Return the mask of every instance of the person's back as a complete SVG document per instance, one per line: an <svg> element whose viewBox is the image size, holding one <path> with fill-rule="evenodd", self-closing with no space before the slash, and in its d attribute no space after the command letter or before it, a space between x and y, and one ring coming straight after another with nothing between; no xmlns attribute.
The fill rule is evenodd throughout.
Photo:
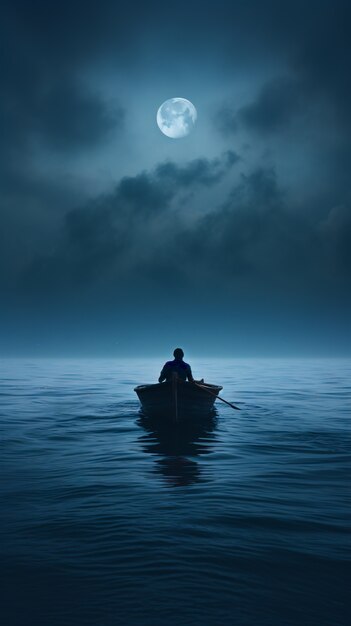
<svg viewBox="0 0 351 626"><path fill-rule="evenodd" d="M159 379L159 383L166 381L171 381L173 373L176 373L179 378L184 381L188 380L192 383L194 381L190 365L183 361L184 354L182 349L179 348L175 349L173 354L175 358L171 361L166 362L161 372Z"/></svg>

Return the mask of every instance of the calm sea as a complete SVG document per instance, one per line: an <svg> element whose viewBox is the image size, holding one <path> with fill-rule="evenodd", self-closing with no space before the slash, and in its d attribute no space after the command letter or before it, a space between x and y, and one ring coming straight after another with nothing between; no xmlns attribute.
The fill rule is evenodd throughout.
<svg viewBox="0 0 351 626"><path fill-rule="evenodd" d="M350 598L350 528L351 360L215 360L192 363L195 376L224 386L221 396L240 405L240 413L219 402L216 414L203 423L176 431L154 426L140 414L134 385L156 381L162 363L154 360L11 360L1 361L0 413L1 417L1 586L0 619L3 626L233 626L346 625Z"/></svg>

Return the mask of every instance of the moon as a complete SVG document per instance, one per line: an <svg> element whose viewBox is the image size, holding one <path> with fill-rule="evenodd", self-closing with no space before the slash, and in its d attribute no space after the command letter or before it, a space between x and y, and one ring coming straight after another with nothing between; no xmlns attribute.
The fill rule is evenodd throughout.
<svg viewBox="0 0 351 626"><path fill-rule="evenodd" d="M156 118L158 126L163 134L170 138L175 139L182 138L188 135L193 130L197 117L197 112L195 106L188 100L184 98L172 98L165 101L158 109Z"/></svg>

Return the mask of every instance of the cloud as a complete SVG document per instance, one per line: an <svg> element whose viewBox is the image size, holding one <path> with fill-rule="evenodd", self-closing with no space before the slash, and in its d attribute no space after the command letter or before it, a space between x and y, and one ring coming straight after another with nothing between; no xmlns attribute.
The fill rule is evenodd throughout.
<svg viewBox="0 0 351 626"><path fill-rule="evenodd" d="M251 34L256 33L259 41L266 44L267 58L272 52L275 60L283 68L280 77L272 62L271 76L266 77L265 82L258 90L255 98L239 108L230 103L221 108L224 130L236 131L237 125L241 124L259 132L275 132L282 129L307 105L313 105L317 108L321 101L341 117L338 122L349 125L349 114L351 95L350 81L346 79L351 60L351 47L347 25L350 21L351 11L350 2L341 0L332 6L326 1L309 3L302 12L300 2L280 4L273 2L268 2L261 6L250 3L244 15L244 23L248 18L249 10L259 16L260 33L257 33L255 24L247 30ZM257 59L257 51L252 54ZM235 67L235 57L233 57L233 67Z"/></svg>
<svg viewBox="0 0 351 626"><path fill-rule="evenodd" d="M31 134L39 137L46 146L55 151L66 151L85 150L96 146L108 138L112 131L121 130L125 116L125 110L119 105L109 105L103 102L97 94L92 93L77 81L74 83L56 84L36 102L31 113Z"/></svg>
<svg viewBox="0 0 351 626"><path fill-rule="evenodd" d="M127 300L145 292L157 302L164 290L186 294L192 302L194 285L203 298L210 282L227 291L229 300L252 293L255 297L280 298L295 302L302 298L323 300L326 289L337 287L338 297L344 297L343 291L349 278L351 241L350 212L346 207L332 208L324 218L314 211L297 211L289 195L279 187L274 170L260 168L241 175L239 182L234 185L225 202L208 213L189 223L177 209L177 201L185 188L218 185L218 171L223 177L237 160L227 154L220 159L192 161L182 168L171 162L157 166L153 171L122 179L113 193L97 198L95 202L66 214L61 246L51 255L39 257L28 268L23 278L25 286L33 293L50 293L67 297L74 292L97 294L102 298L114 294Z"/></svg>
<svg viewBox="0 0 351 626"><path fill-rule="evenodd" d="M345 286L349 280L350 266L351 232L350 223L351 215L350 206L332 207L324 218L312 204L296 207L291 195L278 186L274 169L257 169L250 174L242 176L242 180L232 191L224 205L211 215L204 217L200 225L202 258L210 251L211 263L206 270L218 271L229 279L237 274L256 288L275 291L279 295L291 290L301 296L316 293L323 297L324 286L336 282Z"/></svg>
<svg viewBox="0 0 351 626"><path fill-rule="evenodd" d="M3 49L0 61L0 78L2 86L2 96L0 102L0 122L2 139L0 149L0 159L8 172L9 158L21 163L29 154L33 159L33 148L41 144L51 151L85 150L94 147L105 139L112 130L121 130L125 112L119 103L106 102L96 89L85 80L86 69L99 52L104 41L104 29L108 32L108 3L103 11L97 11L90 2L73 4L62 2L48 9L47 3L37 0L30 3L19 0L10 3L5 0L1 7L0 33Z"/></svg>
<svg viewBox="0 0 351 626"><path fill-rule="evenodd" d="M22 161L25 156L33 150L33 145L40 143L51 151L80 151L95 147L107 139L112 131L121 130L124 121L125 111L118 103L108 103L103 101L100 96L78 80L73 80L70 75L49 78L45 76L37 77L38 83L28 86L18 83L11 86L4 94L0 104L2 135L1 153L5 161L10 154Z"/></svg>
<svg viewBox="0 0 351 626"><path fill-rule="evenodd" d="M285 3L286 15L282 15L283 6L273 2L265 3L263 14L257 3L256 8L260 17L260 32L258 36L259 41L266 43L267 56L272 53L283 69L278 76L273 63L264 82L257 90L254 98L239 106L230 102L220 106L214 120L217 127L222 133L235 133L241 128L260 134L277 134L285 131L297 120L300 124L300 133L310 125L320 124L320 131L323 132L323 125L330 124L341 132L350 131L351 82L346 79L351 61L351 48L349 34L346 25L350 22L351 14L350 2L341 0L332 7L329 2L311 2L303 11L303 20L301 20L301 6L299 2ZM272 21L268 29L267 17Z"/></svg>
<svg viewBox="0 0 351 626"><path fill-rule="evenodd" d="M225 134L230 133L236 133L242 127L253 132L263 134L280 133L288 128L292 122L303 110L304 99L301 87L297 82L288 77L279 77L264 84L259 91L255 100L241 107L237 110L232 109L228 104L219 109L215 117L215 122L218 129Z"/></svg>
<svg viewBox="0 0 351 626"><path fill-rule="evenodd" d="M62 175L62 168L48 172L46 166L67 158L77 159L81 156L93 155L94 150L103 146L110 136L123 137L125 110L118 101L103 97L93 82L87 79L87 68L105 44L105 36L109 29L110 16L107 3L104 10L93 3L69 3L64 1L48 7L48 3L38 0L29 3L22 0L5 1L1 3L0 34L3 49L0 58L0 79L2 87L0 102L0 269L2 282L13 284L14 275L32 256L36 248L48 249L54 245L58 220L57 213L63 214L77 199L77 185L69 173Z"/></svg>
<svg viewBox="0 0 351 626"><path fill-rule="evenodd" d="M281 276L288 277L288 284L292 279L292 274L297 274L309 264L309 236L306 232L306 223L287 209L287 199L277 183L274 170L261 168L241 176L241 180L232 190L225 203L209 215L203 217L199 222L196 230L189 234L187 243L188 251L196 249L197 252L193 262L199 277L218 276L229 288L229 284L242 286L246 283L257 292L265 283L265 288L281 289Z"/></svg>
<svg viewBox="0 0 351 626"><path fill-rule="evenodd" d="M137 275L148 275L151 280L155 264L159 265L162 257L182 229L182 218L170 207L182 197L183 192L217 185L230 171L240 158L235 153L229 151L214 160L198 159L181 166L169 161L159 165L151 172L143 172L133 177L125 177L119 183L113 193L104 195L85 206L68 212L64 219L63 242L54 255L36 258L24 274L24 284L35 291L40 290L70 289L78 284L82 287L117 279L127 283Z"/></svg>
<svg viewBox="0 0 351 626"><path fill-rule="evenodd" d="M216 158L210 161L204 158L197 159L189 163L184 167L177 165L172 162L167 162L157 166L156 171L156 178L172 185L179 185L184 188L196 184L200 184L208 187L218 183L234 164L238 162L240 158L234 151L228 150L223 154L221 158Z"/></svg>
<svg viewBox="0 0 351 626"><path fill-rule="evenodd" d="M323 19L318 19L314 28L300 45L298 50L294 56L292 65L294 70L299 74L309 92L329 103L329 105L338 116L340 124L345 125L350 129L351 84L347 77L351 61L351 49L348 25L351 19L351 6L349 2L341 0L331 7L328 2L328 11L322 13Z"/></svg>
<svg viewBox="0 0 351 626"><path fill-rule="evenodd" d="M300 85L287 77L276 79L264 85L260 91L256 101L239 109L237 116L238 122L249 129L261 133L265 133L282 132L290 125L292 121L303 109L303 93Z"/></svg>

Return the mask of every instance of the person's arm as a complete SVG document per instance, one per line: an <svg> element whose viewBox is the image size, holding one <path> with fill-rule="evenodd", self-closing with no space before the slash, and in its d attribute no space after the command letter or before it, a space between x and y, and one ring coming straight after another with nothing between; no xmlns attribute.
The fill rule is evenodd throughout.
<svg viewBox="0 0 351 626"><path fill-rule="evenodd" d="M187 371L187 377L190 382L194 382L194 377L193 379L192 371L190 366L188 366Z"/></svg>
<svg viewBox="0 0 351 626"><path fill-rule="evenodd" d="M194 379L192 373L190 365L189 368L187 370L187 377L190 383L191 382L197 383L199 384L204 383L204 379L203 378L200 380L196 380Z"/></svg>
<svg viewBox="0 0 351 626"><path fill-rule="evenodd" d="M167 378L166 374L167 368L167 363L166 363L163 368L161 372L159 377L158 382L161 383Z"/></svg>

